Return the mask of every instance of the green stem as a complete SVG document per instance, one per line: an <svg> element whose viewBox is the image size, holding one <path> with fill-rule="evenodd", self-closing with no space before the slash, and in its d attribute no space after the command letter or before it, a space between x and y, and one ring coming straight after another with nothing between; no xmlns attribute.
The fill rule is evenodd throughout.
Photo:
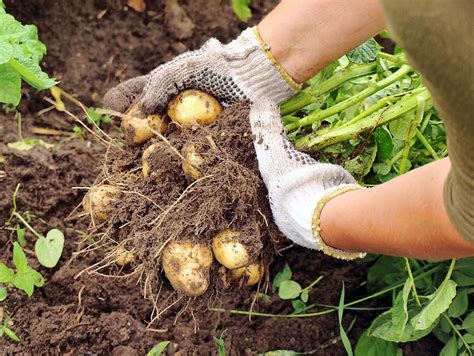
<svg viewBox="0 0 474 356"><path fill-rule="evenodd" d="M375 73L377 67L376 63L368 63L370 64L357 65L351 66L336 73L331 77L317 86L312 86L305 89L283 103L280 107L281 115L284 116L295 112L316 101L320 95L327 93L332 91L345 82L361 76L364 76L370 74Z"/></svg>
<svg viewBox="0 0 474 356"><path fill-rule="evenodd" d="M21 141L23 140L22 131L22 119L21 112L18 111L17 116L18 114L17 126L18 124L18 130L19 140Z"/></svg>
<svg viewBox="0 0 474 356"><path fill-rule="evenodd" d="M379 52L377 56L380 58L382 58L397 64L408 64L408 63L404 57L400 56L398 56L383 52Z"/></svg>
<svg viewBox="0 0 474 356"><path fill-rule="evenodd" d="M434 159L437 160L440 158L436 152L425 137L423 135L420 131L421 130L416 129L415 134L417 138L429 152Z"/></svg>
<svg viewBox="0 0 474 356"><path fill-rule="evenodd" d="M20 220L24 226L28 228L34 235L40 239L44 238L44 236L43 236L37 232L34 228L30 226L28 222L17 212L15 212L17 211L13 212L13 216L14 216Z"/></svg>
<svg viewBox="0 0 474 356"><path fill-rule="evenodd" d="M405 142L399 169L399 176L406 172L406 163L408 160L409 153L412 146L413 140L414 134L415 136L415 131L417 127L422 121L425 109L426 100L423 98L417 97L418 102L415 116L410 125Z"/></svg>
<svg viewBox="0 0 474 356"><path fill-rule="evenodd" d="M417 293L416 287L413 276L409 260L405 256L405 261L410 281L411 279L412 284L412 288L413 294L415 298L417 305L421 307L421 303Z"/></svg>
<svg viewBox="0 0 474 356"><path fill-rule="evenodd" d="M457 328L453 323L450 318L445 314L447 313L442 313L443 317L447 320L448 324L450 325L452 329L458 336L460 338L469 354L470 355L472 356L471 348L467 343L462 335Z"/></svg>
<svg viewBox="0 0 474 356"><path fill-rule="evenodd" d="M285 127L288 132L303 126L307 126L331 116L348 108L358 103L382 89L401 79L409 73L413 69L407 65L402 65L400 69L383 79L374 83L367 88L355 95L323 111L308 115L297 122L291 123Z"/></svg>
<svg viewBox="0 0 474 356"><path fill-rule="evenodd" d="M411 94L405 96L399 101L381 113L376 112L364 118L358 122L352 125L332 129L331 131L319 136L318 132L300 138L295 141L296 148L300 150L306 150L310 149L316 151L334 144L358 137L362 133L388 123L405 115L416 108L418 104L418 96L427 101L432 97L426 88L422 87Z"/></svg>
<svg viewBox="0 0 474 356"><path fill-rule="evenodd" d="M317 279L308 286L301 291L307 290L310 290L312 288L324 278L323 276L319 276Z"/></svg>

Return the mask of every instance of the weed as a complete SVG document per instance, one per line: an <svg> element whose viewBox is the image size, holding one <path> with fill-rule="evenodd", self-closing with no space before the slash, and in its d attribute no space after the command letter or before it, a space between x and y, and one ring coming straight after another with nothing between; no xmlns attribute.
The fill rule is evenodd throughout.
<svg viewBox="0 0 474 356"><path fill-rule="evenodd" d="M170 342L168 341L162 341L153 347L147 354L147 356L160 356L163 352L168 346Z"/></svg>

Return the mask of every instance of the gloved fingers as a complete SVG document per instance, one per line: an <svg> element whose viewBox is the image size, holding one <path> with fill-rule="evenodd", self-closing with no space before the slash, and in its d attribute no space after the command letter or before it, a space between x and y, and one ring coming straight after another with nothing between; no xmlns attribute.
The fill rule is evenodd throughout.
<svg viewBox="0 0 474 356"><path fill-rule="evenodd" d="M148 75L133 78L119 84L108 91L105 95L103 100L105 108L124 113L128 110L141 94L144 88L147 81Z"/></svg>

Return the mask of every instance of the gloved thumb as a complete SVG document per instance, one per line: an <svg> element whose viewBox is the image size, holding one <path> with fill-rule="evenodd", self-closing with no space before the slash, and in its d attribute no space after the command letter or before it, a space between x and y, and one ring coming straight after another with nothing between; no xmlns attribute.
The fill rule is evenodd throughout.
<svg viewBox="0 0 474 356"><path fill-rule="evenodd" d="M148 79L147 75L141 76L130 79L114 87L107 92L104 97L103 102L105 108L116 111L124 113L134 104L142 92Z"/></svg>

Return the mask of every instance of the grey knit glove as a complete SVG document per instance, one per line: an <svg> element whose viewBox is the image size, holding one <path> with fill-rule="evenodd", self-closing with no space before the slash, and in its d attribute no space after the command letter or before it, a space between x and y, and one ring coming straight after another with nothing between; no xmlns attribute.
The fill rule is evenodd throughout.
<svg viewBox="0 0 474 356"><path fill-rule="evenodd" d="M231 43L224 45L215 39L210 39L200 49L182 54L171 61L158 67L148 75L131 79L110 90L104 98L105 106L116 111L125 112L138 98L138 103L142 111L146 114L162 112L170 100L181 90L193 88L202 90L213 95L226 105L245 100L253 102L258 98L267 98L278 103L295 93L298 87L288 76L286 80L269 59L262 48L258 32L250 27Z"/></svg>
<svg viewBox="0 0 474 356"><path fill-rule="evenodd" d="M216 96L225 106L245 99L251 104L250 120L260 172L268 190L270 203L275 221L280 230L297 244L310 248L321 250L327 254L341 259L351 259L364 256L364 254L337 250L325 244L319 233L319 216L326 202L335 196L360 187L351 175L340 166L320 163L303 153L296 151L286 137L278 108L278 104L296 92L299 87L278 64L260 37L257 28L245 30L237 39L227 45L223 45L215 39L211 39L200 49L180 55L172 61L160 66L146 76L135 78L123 83L109 91L104 98L107 107L124 113L136 100L145 114L163 112L168 102L181 90L194 88L202 90Z"/></svg>

